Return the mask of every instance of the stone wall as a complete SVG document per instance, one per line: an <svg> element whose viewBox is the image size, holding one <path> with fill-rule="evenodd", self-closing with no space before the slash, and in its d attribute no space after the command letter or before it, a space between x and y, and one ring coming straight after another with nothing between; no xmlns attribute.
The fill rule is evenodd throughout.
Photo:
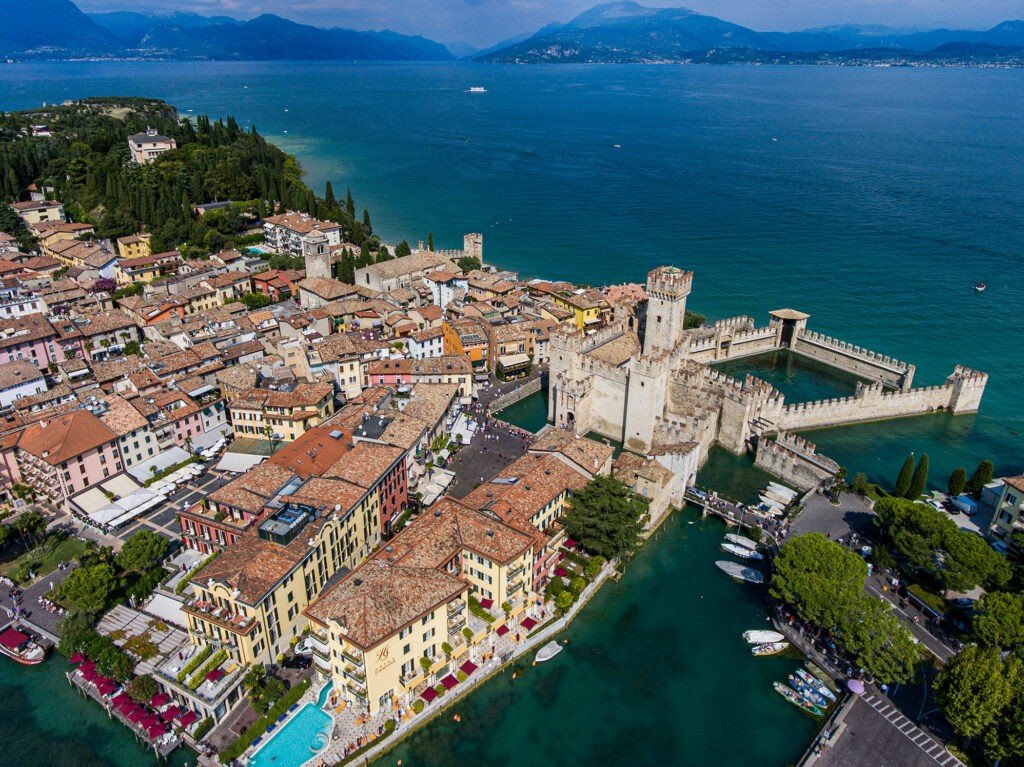
<svg viewBox="0 0 1024 767"><path fill-rule="evenodd" d="M817 454L815 445L800 437L783 432L774 440L760 438L757 443L755 466L801 490L809 490L818 486L822 481L832 478L840 468L838 463L824 456Z"/></svg>
<svg viewBox="0 0 1024 767"><path fill-rule="evenodd" d="M911 388L914 372L914 366L891 357L880 354L816 332L804 330L793 339L791 346L793 352L868 380L881 382L888 386L906 391Z"/></svg>
<svg viewBox="0 0 1024 767"><path fill-rule="evenodd" d="M492 413L494 413L508 407L542 390L544 376L537 376L519 387L493 400L489 406Z"/></svg>

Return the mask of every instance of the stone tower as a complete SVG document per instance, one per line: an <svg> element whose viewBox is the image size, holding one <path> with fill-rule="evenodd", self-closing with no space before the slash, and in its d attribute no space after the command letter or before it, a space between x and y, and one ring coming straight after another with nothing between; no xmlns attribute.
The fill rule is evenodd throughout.
<svg viewBox="0 0 1024 767"><path fill-rule="evenodd" d="M643 354L654 355L663 352L672 352L682 337L685 326L686 299L691 292L693 273L669 266L663 266L652 270L648 275L646 286L648 298L643 346Z"/></svg>
<svg viewBox="0 0 1024 767"><path fill-rule="evenodd" d="M330 248L326 237L321 231L312 231L302 243L302 254L305 264L306 278L321 277L332 278L332 273Z"/></svg>
<svg viewBox="0 0 1024 767"><path fill-rule="evenodd" d="M470 233L464 235L464 251L466 256L477 258L483 265L483 235L479 233Z"/></svg>

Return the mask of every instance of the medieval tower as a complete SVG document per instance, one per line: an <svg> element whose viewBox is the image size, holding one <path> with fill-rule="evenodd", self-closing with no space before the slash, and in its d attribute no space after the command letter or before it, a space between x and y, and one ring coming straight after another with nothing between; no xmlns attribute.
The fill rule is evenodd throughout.
<svg viewBox="0 0 1024 767"><path fill-rule="evenodd" d="M332 278L331 256L327 238L321 231L313 231L302 241L302 254L305 264L306 278L323 277Z"/></svg>
<svg viewBox="0 0 1024 767"><path fill-rule="evenodd" d="M652 270L648 275L646 287L648 299L643 345L643 354L649 356L672 352L684 336L685 322L686 300L691 291L692 285L693 273L670 266L663 266Z"/></svg>

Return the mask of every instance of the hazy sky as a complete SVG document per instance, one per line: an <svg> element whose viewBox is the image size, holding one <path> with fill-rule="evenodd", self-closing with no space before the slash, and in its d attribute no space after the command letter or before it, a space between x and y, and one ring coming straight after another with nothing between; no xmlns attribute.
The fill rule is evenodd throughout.
<svg viewBox="0 0 1024 767"><path fill-rule="evenodd" d="M119 10L169 12L177 10L194 11L205 15L222 14L245 18L268 12L317 26L341 26L359 29L392 29L405 33L417 33L446 42L464 41L481 47L524 32L531 32L552 21L566 21L600 0L78 0L77 5L87 12ZM643 0L643 5L665 7L684 5L696 11L713 15L763 31L784 31L841 23L878 24L919 27L988 28L1004 20L1024 18L1024 0L688 0Z"/></svg>

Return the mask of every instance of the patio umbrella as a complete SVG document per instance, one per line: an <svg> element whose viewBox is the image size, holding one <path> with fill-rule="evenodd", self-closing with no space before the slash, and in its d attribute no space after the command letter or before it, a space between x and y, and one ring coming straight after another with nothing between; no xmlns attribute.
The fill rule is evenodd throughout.
<svg viewBox="0 0 1024 767"><path fill-rule="evenodd" d="M864 693L865 689L864 683L858 679L850 679L847 683L847 687L849 691L857 695L860 695Z"/></svg>
<svg viewBox="0 0 1024 767"><path fill-rule="evenodd" d="M186 710L185 712L179 715L179 725L186 728L200 718L192 710Z"/></svg>
<svg viewBox="0 0 1024 767"><path fill-rule="evenodd" d="M162 724L158 723L146 728L149 738L154 740L167 732L167 726Z"/></svg>
<svg viewBox="0 0 1024 767"><path fill-rule="evenodd" d="M166 693L160 692L152 696L150 703L153 707L159 707L165 705L170 701L170 697Z"/></svg>
<svg viewBox="0 0 1024 767"><path fill-rule="evenodd" d="M85 656L80 653L76 652L71 655L69 662L72 664L81 664L86 660Z"/></svg>
<svg viewBox="0 0 1024 767"><path fill-rule="evenodd" d="M161 713L161 717L164 721L169 722L173 720L178 716L181 711L180 707L174 706L170 706Z"/></svg>

